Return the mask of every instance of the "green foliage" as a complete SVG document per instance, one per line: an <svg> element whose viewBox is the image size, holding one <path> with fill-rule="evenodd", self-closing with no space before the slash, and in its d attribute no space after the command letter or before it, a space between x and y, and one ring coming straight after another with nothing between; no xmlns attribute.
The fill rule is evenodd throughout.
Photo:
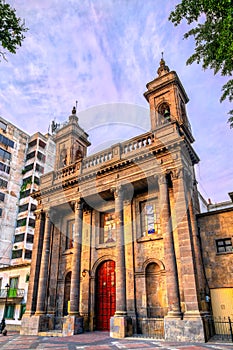
<svg viewBox="0 0 233 350"><path fill-rule="evenodd" d="M231 76L233 69L233 7L232 0L182 0L170 14L169 19L176 26L184 19L186 19L189 25L195 22L195 27L194 27L184 34L184 38L194 37L196 45L194 54L189 57L186 63L191 64L194 62L201 63L204 69L209 68L214 70L214 74L219 73L224 76ZM231 102L233 98L233 81L231 78L222 88L223 93L220 100L221 102L227 98ZM229 113L230 117L228 121L233 128L233 109Z"/></svg>
<svg viewBox="0 0 233 350"><path fill-rule="evenodd" d="M6 58L5 54L4 49L8 50L11 53L16 53L16 49L20 46L25 37L24 38L24 33L29 29L25 27L24 21L22 21L20 17L17 17L15 9L11 8L9 4L5 3L5 0L0 0L0 44L2 48L0 51L0 57Z"/></svg>

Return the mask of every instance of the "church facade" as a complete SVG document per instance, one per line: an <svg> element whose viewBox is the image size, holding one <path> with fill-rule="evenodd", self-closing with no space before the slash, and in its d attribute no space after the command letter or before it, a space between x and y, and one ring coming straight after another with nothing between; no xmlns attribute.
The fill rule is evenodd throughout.
<svg viewBox="0 0 233 350"><path fill-rule="evenodd" d="M191 145L194 141L185 108L188 98L176 72L170 71L162 58L156 79L147 84L147 90L144 95L150 106L151 130L143 134L87 157L87 148L90 144L87 134L79 125L75 107L68 122L55 130L56 155L55 170L41 177L40 190L33 195L38 201L32 259L26 311L22 320L21 334L39 334L44 331L59 329L65 335L75 334L87 330L109 330L112 336L121 338L144 331L138 320L162 320L164 336L166 340L182 340L205 341L208 333L205 324L205 317L210 313L207 298L209 292L204 273L196 217L199 212L198 196L194 167L200 160Z"/></svg>

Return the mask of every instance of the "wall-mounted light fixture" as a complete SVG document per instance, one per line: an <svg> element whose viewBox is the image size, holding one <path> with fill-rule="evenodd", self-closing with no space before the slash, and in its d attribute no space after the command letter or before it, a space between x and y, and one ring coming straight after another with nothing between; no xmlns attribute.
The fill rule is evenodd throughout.
<svg viewBox="0 0 233 350"><path fill-rule="evenodd" d="M87 273L89 274L89 270L85 269L84 268L82 272L82 276L84 279Z"/></svg>

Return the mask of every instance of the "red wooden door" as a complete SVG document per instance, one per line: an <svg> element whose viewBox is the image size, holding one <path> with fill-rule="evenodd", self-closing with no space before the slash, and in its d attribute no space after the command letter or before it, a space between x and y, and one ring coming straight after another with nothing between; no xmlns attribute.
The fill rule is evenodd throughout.
<svg viewBox="0 0 233 350"><path fill-rule="evenodd" d="M97 271L96 297L96 330L110 330L110 317L114 315L116 307L116 300L115 277L115 262L111 260L102 263L99 267Z"/></svg>

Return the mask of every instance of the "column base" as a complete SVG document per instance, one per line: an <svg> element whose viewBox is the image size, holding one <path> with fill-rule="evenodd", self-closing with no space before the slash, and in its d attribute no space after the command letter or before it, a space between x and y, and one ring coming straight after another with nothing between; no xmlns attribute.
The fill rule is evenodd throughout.
<svg viewBox="0 0 233 350"><path fill-rule="evenodd" d="M120 316L116 315L110 318L110 336L113 338L124 338L127 336L132 336L133 334L133 330L132 321L131 317L124 315L126 316Z"/></svg>
<svg viewBox="0 0 233 350"><path fill-rule="evenodd" d="M63 336L69 336L77 334L80 334L84 332L83 317L78 315L79 316L75 316L70 315L63 317L63 331L62 329Z"/></svg>
<svg viewBox="0 0 233 350"><path fill-rule="evenodd" d="M47 315L30 315L24 314L22 318L21 325L20 334L23 335L38 335L39 331L40 332L48 331L49 327L49 323L51 318Z"/></svg>
<svg viewBox="0 0 233 350"><path fill-rule="evenodd" d="M179 317L170 316L170 315L165 316L164 321L164 325L165 341L179 341L183 342L187 341L192 342L206 342L203 320L199 312L190 312L189 314L185 313L183 319Z"/></svg>

